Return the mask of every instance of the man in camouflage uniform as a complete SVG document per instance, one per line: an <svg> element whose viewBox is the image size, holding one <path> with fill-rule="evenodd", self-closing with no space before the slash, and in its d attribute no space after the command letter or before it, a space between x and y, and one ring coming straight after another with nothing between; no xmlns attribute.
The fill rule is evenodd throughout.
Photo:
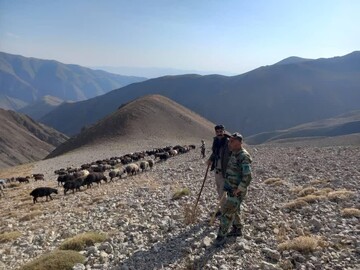
<svg viewBox="0 0 360 270"><path fill-rule="evenodd" d="M225 202L220 220L220 226L217 237L215 241L215 246L220 246L224 244L227 236L233 236L237 237L242 235L242 227L240 217L240 206L246 195L248 187L252 179L251 166L252 159L248 152L242 147L242 136L238 132L231 135L229 142L229 148L232 152L226 169L224 189L227 193L227 197ZM231 226L232 226L232 230L228 233Z"/></svg>

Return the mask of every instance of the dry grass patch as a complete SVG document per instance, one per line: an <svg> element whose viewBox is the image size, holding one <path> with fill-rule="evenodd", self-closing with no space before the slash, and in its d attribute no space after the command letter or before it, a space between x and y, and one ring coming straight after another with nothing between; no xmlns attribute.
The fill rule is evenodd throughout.
<svg viewBox="0 0 360 270"><path fill-rule="evenodd" d="M333 191L333 189L331 188L323 188L325 189L320 189L315 191L314 194L315 195L326 196L328 193Z"/></svg>
<svg viewBox="0 0 360 270"><path fill-rule="evenodd" d="M32 197L28 196L30 197L19 198L21 199L18 201L24 202L28 201L32 201Z"/></svg>
<svg viewBox="0 0 360 270"><path fill-rule="evenodd" d="M345 190L341 190L330 192L327 195L328 199L334 201L339 201L346 200L352 198L355 194L356 193L348 190L343 189Z"/></svg>
<svg viewBox="0 0 360 270"><path fill-rule="evenodd" d="M22 235L21 234L19 231L12 231L10 232L5 232L1 234L0 235L0 243L2 243L11 241L15 240Z"/></svg>
<svg viewBox="0 0 360 270"><path fill-rule="evenodd" d="M7 168L0 169L0 178L9 178L21 175L31 175L34 165L34 163L27 163L29 164L24 164L16 166L12 166Z"/></svg>
<svg viewBox="0 0 360 270"><path fill-rule="evenodd" d="M308 206L308 203L305 201L301 199L298 199L291 201L283 205L283 209L284 208L291 210L299 209L305 206Z"/></svg>
<svg viewBox="0 0 360 270"><path fill-rule="evenodd" d="M91 246L98 242L102 242L106 240L108 236L102 233L92 232L85 232L87 233L80 234L73 237L65 240L60 246L61 251L62 250L72 250L79 251L83 250L86 246Z"/></svg>
<svg viewBox="0 0 360 270"><path fill-rule="evenodd" d="M324 241L317 237L309 236L300 236L298 237L284 242L278 245L278 249L281 251L288 250L295 250L303 253L307 253L315 251L316 249L320 247L324 247L326 245Z"/></svg>
<svg viewBox="0 0 360 270"><path fill-rule="evenodd" d="M326 196L320 196L319 194L319 196L312 194L308 195L307 195L303 197L300 197L297 199L302 200L308 203L313 203L321 200L325 200L326 198Z"/></svg>
<svg viewBox="0 0 360 270"><path fill-rule="evenodd" d="M188 188L184 188L179 190L178 190L173 194L172 199L173 200L177 200L185 196L191 195L190 194L190 190Z"/></svg>
<svg viewBox="0 0 360 270"><path fill-rule="evenodd" d="M303 197L310 194L314 193L317 190L313 187L307 187L303 189L298 192L298 196L301 197Z"/></svg>
<svg viewBox="0 0 360 270"><path fill-rule="evenodd" d="M345 209L341 210L341 215L346 218L350 218L355 217L360 218L360 210L355 208L343 208Z"/></svg>
<svg viewBox="0 0 360 270"><path fill-rule="evenodd" d="M263 183L267 185L281 185L285 183L282 179L278 178L268 178L270 179L266 179Z"/></svg>
<svg viewBox="0 0 360 270"><path fill-rule="evenodd" d="M301 186L297 186L290 188L290 190L289 191L293 194L298 194L302 189L303 191L303 187Z"/></svg>
<svg viewBox="0 0 360 270"><path fill-rule="evenodd" d="M310 185L325 184L331 181L327 180L328 179L316 179L309 182Z"/></svg>
<svg viewBox="0 0 360 270"><path fill-rule="evenodd" d="M7 188L16 188L20 187L21 184L17 182L12 182L7 184Z"/></svg>
<svg viewBox="0 0 360 270"><path fill-rule="evenodd" d="M54 251L43 255L33 261L26 264L21 267L20 270L50 270L48 269L55 270L71 270L75 264L80 263L85 263L85 257L77 252L73 251L66 250L56 250Z"/></svg>
<svg viewBox="0 0 360 270"><path fill-rule="evenodd" d="M32 212L31 212L28 214L24 216L19 219L20 222L29 221L40 215L42 215L42 211L37 210Z"/></svg>
<svg viewBox="0 0 360 270"><path fill-rule="evenodd" d="M91 204L92 204L102 201L104 199L103 196L98 196L100 197L96 197L92 198Z"/></svg>

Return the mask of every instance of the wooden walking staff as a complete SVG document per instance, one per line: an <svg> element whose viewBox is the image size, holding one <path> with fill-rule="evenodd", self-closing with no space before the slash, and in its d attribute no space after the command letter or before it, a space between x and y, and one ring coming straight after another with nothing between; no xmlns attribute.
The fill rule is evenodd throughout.
<svg viewBox="0 0 360 270"><path fill-rule="evenodd" d="M196 210L201 194L206 180L209 169L211 165L212 164L208 164L204 178L201 188L196 201L194 208L193 208L191 220L193 221L195 220Z"/></svg>
<svg viewBox="0 0 360 270"><path fill-rule="evenodd" d="M210 225L214 225L212 224L214 223L217 211L219 210L222 203L224 199L225 197L226 199L226 192L224 192L220 200L219 201L217 206L213 214L209 223Z"/></svg>

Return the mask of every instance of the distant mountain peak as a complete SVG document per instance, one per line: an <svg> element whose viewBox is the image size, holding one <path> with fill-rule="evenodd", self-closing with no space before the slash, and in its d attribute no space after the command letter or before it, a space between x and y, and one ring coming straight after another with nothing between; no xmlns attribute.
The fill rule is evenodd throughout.
<svg viewBox="0 0 360 270"><path fill-rule="evenodd" d="M315 59L308 59L295 56L290 56L292 57L288 57L274 64L275 65L294 64L313 60Z"/></svg>

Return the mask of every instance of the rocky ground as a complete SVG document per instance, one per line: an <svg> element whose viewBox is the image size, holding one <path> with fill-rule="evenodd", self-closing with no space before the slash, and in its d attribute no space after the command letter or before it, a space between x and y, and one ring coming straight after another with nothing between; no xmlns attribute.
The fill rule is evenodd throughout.
<svg viewBox="0 0 360 270"><path fill-rule="evenodd" d="M342 211L346 208L360 209L359 183L360 179L360 146L315 147L262 146L248 148L254 160L253 167L254 177L246 201L242 207L242 217L244 221L244 237L229 238L224 247L216 248L212 243L216 236L219 221L209 226L210 214L215 209L217 201L212 172L208 176L199 204L199 214L196 222L188 225L184 223L184 212L194 204L206 170L205 160L200 158L199 149L172 158L165 162L156 163L153 170L97 187L64 196L61 188L53 201L47 202L42 197L39 204L33 205L29 193L35 186L56 186L54 170L71 165L79 166L85 159L96 160L98 156L82 154L44 161L36 164L32 171L45 173L47 179L46 183L35 182L6 190L6 197L1 198L1 232L19 231L22 235L14 241L0 243L0 269L15 269L44 253L56 249L67 238L84 232L93 231L108 233L108 240L80 251L87 257L85 265L77 265L74 269L262 269L360 269L360 229L359 216L345 217ZM315 241L314 250L308 251L295 248L284 248L284 243L290 244L305 235ZM189 188L192 194L177 200L171 200L173 193L183 188ZM97 153L103 157L111 157L112 153L105 151Z"/></svg>

